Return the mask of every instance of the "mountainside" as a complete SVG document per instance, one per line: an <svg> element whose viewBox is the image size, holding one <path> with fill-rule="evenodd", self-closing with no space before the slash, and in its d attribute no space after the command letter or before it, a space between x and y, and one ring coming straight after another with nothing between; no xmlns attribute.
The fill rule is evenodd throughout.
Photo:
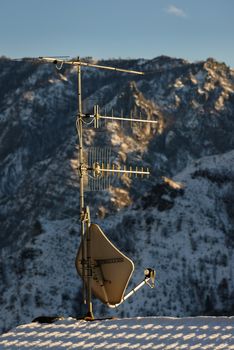
<svg viewBox="0 0 234 350"><path fill-rule="evenodd" d="M85 126L85 146L111 147L113 151L112 160L123 165L145 166L151 168L151 177L145 180L129 178L115 179L109 192L87 192L87 203L91 208L91 219L101 225L108 237L135 262L137 268L130 286L141 280L145 266L156 267L158 279L156 290L144 289L133 299L121 306L118 312L122 316L167 315L232 314L234 304L233 267L234 176L234 73L225 64L209 59L204 62L194 63L162 56L152 60L122 60L102 61L98 63L141 70L147 73L141 78L87 68L83 69L83 104L85 113L91 113L93 104L99 104L102 112L111 115L113 109L115 115L129 115L159 120L157 126L146 126L128 123L123 125L115 122L103 123L97 131L90 125ZM80 281L75 271L74 260L79 244L79 196L75 120L77 104L76 73L73 68L64 68L58 72L53 65L33 63L27 60L16 62L3 58L0 61L0 184L1 258L0 279L1 329L7 329L21 322L28 321L41 314L54 314L75 315L80 313ZM94 302L98 314L109 313L99 302Z"/></svg>

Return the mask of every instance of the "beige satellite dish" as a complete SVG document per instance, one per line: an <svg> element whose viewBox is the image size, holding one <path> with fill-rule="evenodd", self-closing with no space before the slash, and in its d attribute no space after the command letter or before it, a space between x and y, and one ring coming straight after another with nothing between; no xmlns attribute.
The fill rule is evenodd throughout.
<svg viewBox="0 0 234 350"><path fill-rule="evenodd" d="M97 224L91 224L89 227L90 232L89 232L91 240L91 253L92 277L91 287L92 293L104 303L111 306L118 304L123 300L125 291L127 287L132 274L134 270L134 266L133 262L116 248L109 240ZM76 259L76 269L82 278L82 246L81 244ZM84 280L87 284L87 277L84 277Z"/></svg>

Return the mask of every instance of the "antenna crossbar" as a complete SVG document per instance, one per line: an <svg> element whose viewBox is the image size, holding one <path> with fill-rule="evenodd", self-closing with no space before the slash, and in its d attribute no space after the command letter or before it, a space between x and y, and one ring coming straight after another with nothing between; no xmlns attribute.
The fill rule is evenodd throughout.
<svg viewBox="0 0 234 350"><path fill-rule="evenodd" d="M74 62L74 61L72 62L76 65L80 65L84 66L97 68L102 69L110 70L115 71L126 73L141 75L144 75L144 72L137 71L133 70L129 70L121 68L106 66L98 65L85 62Z"/></svg>
<svg viewBox="0 0 234 350"><path fill-rule="evenodd" d="M129 70L121 68L108 66L104 66L86 62L80 61L79 59L77 60L64 60L57 58L55 60L55 57L39 57L39 59L49 63L60 64L66 64L76 66L81 66L90 67L108 70L120 72L127 73L131 74L144 75L144 72L137 71L133 70Z"/></svg>
<svg viewBox="0 0 234 350"><path fill-rule="evenodd" d="M158 121L152 120L140 119L136 118L122 117L109 116L95 115L92 117L99 119L103 119L116 120L125 121L138 122L154 124L158 124Z"/></svg>
<svg viewBox="0 0 234 350"><path fill-rule="evenodd" d="M150 172L148 170L144 171L132 170L114 169L110 169L100 168L100 171L103 172L109 173L114 174L112 173L121 174L128 174L145 175L150 175Z"/></svg>
<svg viewBox="0 0 234 350"><path fill-rule="evenodd" d="M82 114L82 118L92 118L91 123L94 122L94 127L97 128L98 128L99 124L99 119L101 119L113 121L113 120L122 121L135 122L153 124L158 124L158 121L156 120L152 120L139 118L125 117L122 114L121 117L114 116L113 112L111 116L104 115L100 115L99 112L99 107L100 106L96 105L94 107L94 114Z"/></svg>
<svg viewBox="0 0 234 350"><path fill-rule="evenodd" d="M128 171L125 166L124 169L121 169L118 165L116 168L114 164L113 163L111 167L109 163L105 166L102 162L101 166L98 162L95 162L92 167L87 169L88 170L92 170L93 172L94 177L97 177L104 176L106 172L106 176L118 174L116 175L125 174L130 176L133 175L141 175L142 177L145 175L150 175L150 172L148 168L145 171L143 167L142 166L140 170L139 171L137 166L134 171L130 165L130 167Z"/></svg>

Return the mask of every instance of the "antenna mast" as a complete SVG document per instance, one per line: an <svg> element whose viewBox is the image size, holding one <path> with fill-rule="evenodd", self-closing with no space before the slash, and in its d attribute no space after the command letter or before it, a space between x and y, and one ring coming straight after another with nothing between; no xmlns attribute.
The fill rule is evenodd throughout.
<svg viewBox="0 0 234 350"><path fill-rule="evenodd" d="M144 73L138 71L99 65L81 61L78 56L78 60L64 60L63 58L49 57L39 57L39 59L46 63L54 63L57 69L61 69L64 64L75 66L77 67L78 110L76 122L76 127L78 136L79 150L79 164L80 200L80 214L81 236L81 258L79 261L79 251L76 264L79 273L79 263L81 263L81 274L83 282L83 301L87 306L87 310L86 319L94 320L92 305L92 282L94 273L93 272L94 269L92 255L92 234L100 234L99 228L90 222L90 215L89 208L85 205L84 194L84 177L87 175L88 171L92 171L94 176L98 177L105 174L110 175L119 174L126 174L130 176L133 174L142 176L150 174L148 169L144 170L143 168L133 170L131 166L128 171L125 166L124 169L116 168L107 164L96 162L89 167L84 160L83 147L83 128L84 118L91 117L95 128L97 128L99 123L99 119L114 120L156 124L159 122L155 120L148 120L140 118L118 117L113 116L100 115L98 106L94 106L94 114L84 114L82 108L82 92L81 69L82 66L119 72L138 75L144 75ZM137 290L151 279L154 280L155 275L154 270L149 269L150 273L146 276L144 281L125 297L121 298L120 302L114 304L114 308L119 305ZM104 259L102 264L115 263L119 263L122 258L117 258L113 259ZM102 278L102 289L105 296L105 302L108 306L112 307L108 300L104 284L104 278ZM98 267L95 268L102 274L101 264L99 259Z"/></svg>
<svg viewBox="0 0 234 350"><path fill-rule="evenodd" d="M86 248L84 236L85 232L85 224L88 224L89 219L85 211L84 194L84 168L83 145L83 131L82 108L82 97L81 93L82 93L81 71L81 67L79 64L77 67L77 79L78 87L77 85L78 97L78 112L77 116L76 125L78 135L79 149L79 157L80 165L79 169L80 187L80 216L81 234L82 256L82 275L85 276L85 250ZM86 304L86 298L90 299L86 293L85 282L83 278L83 300ZM92 316L92 305L90 300L88 300L88 305L91 304L89 312ZM87 285L87 292L92 289Z"/></svg>

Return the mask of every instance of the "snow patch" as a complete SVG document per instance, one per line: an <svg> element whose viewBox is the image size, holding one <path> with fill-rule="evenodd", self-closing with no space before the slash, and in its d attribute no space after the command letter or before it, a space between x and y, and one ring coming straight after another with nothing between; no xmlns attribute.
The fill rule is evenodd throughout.
<svg viewBox="0 0 234 350"><path fill-rule="evenodd" d="M144 350L149 349L159 349L163 350L176 349L234 349L234 317L193 317L185 318L153 317L145 318L137 317L139 318L119 319L88 322L82 320L78 320L70 318L61 319L52 324L40 324L36 322L20 326L5 334L0 337L0 350L9 349L13 350L20 349L54 349L58 350L71 349L140 349Z"/></svg>

